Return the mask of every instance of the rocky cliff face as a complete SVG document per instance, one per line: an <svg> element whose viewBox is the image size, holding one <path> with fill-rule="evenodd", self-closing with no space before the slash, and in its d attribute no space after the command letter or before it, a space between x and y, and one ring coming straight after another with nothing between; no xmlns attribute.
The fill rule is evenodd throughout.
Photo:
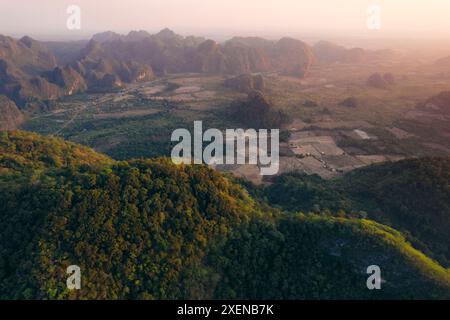
<svg viewBox="0 0 450 320"><path fill-rule="evenodd" d="M265 83L264 79L262 75L243 74L238 76L226 79L224 83L224 86L247 94L255 90L259 91L263 91L265 87Z"/></svg>
<svg viewBox="0 0 450 320"><path fill-rule="evenodd" d="M258 48L252 46L236 43L231 41L226 43L222 48L223 52L226 57L227 63L227 73L232 74L237 74L257 72L261 72L270 71L272 67L270 59L268 52L266 52Z"/></svg>
<svg viewBox="0 0 450 320"><path fill-rule="evenodd" d="M198 46L193 58L193 67L192 71L202 73L219 74L227 72L227 58L219 45L215 41L211 40L207 40Z"/></svg>
<svg viewBox="0 0 450 320"><path fill-rule="evenodd" d="M201 67L193 71L200 72L240 75L238 74L259 72L276 71L298 77L304 77L313 61L313 55L309 47L304 43L298 40L288 38L284 38L279 41L274 43L266 40L255 38L235 38L222 45L220 45L211 40L207 40L197 48L196 57L197 65Z"/></svg>
<svg viewBox="0 0 450 320"><path fill-rule="evenodd" d="M88 89L94 91L115 89L121 87L125 83L131 83L151 80L154 76L153 71L150 66L131 60L123 61L116 59L98 42L91 40L86 47L82 50L78 59L71 64L71 68L83 78Z"/></svg>
<svg viewBox="0 0 450 320"><path fill-rule="evenodd" d="M38 100L50 100L88 90L95 91L106 91L116 89L127 83L151 80L157 74L191 72L221 75L238 75L272 71L298 77L304 77L314 59L310 47L299 40L284 38L276 42L254 37L247 38L237 37L222 44L196 37L182 37L167 28L153 35L143 31L134 31L124 35L108 32L96 35L83 48L78 54L69 54L62 44L52 45L63 56L58 59L44 44L26 36L19 40L0 35L0 94L6 95L20 107L24 107L28 102ZM70 60L67 65L57 65L57 61L66 61ZM68 44L68 48L75 48L81 44ZM244 90L253 89L251 83L249 88ZM260 89L257 85L254 89Z"/></svg>
<svg viewBox="0 0 450 320"><path fill-rule="evenodd" d="M151 67L129 59L120 60L114 59L108 51L99 43L92 40L77 54L75 59L67 66L58 66L56 57L52 53L45 45L28 37L18 40L8 37L0 36L0 94L6 95L20 107L24 107L28 102L36 100L51 100L60 98L61 96L70 95L88 90L110 90L120 87L125 83L151 80L154 76ZM103 35L103 40L114 39L114 34ZM131 35L135 38L139 35Z"/></svg>
<svg viewBox="0 0 450 320"><path fill-rule="evenodd" d="M70 95L81 92L85 91L87 89L87 85L84 78L76 71L70 66L64 67L57 67L51 71L45 73L44 76L49 82L54 84L62 88L64 95Z"/></svg>
<svg viewBox="0 0 450 320"><path fill-rule="evenodd" d="M248 93L247 100L237 104L231 108L231 116L235 117L239 121L246 126L254 128L271 129L280 129L286 124L290 122L289 116L280 110L276 109L268 98L261 92L257 90L255 90Z"/></svg>
<svg viewBox="0 0 450 320"><path fill-rule="evenodd" d="M275 43L272 59L275 68L288 75L296 76L301 78L305 77L313 61L313 54L309 46L302 41L290 38L284 38Z"/></svg>
<svg viewBox="0 0 450 320"><path fill-rule="evenodd" d="M43 71L49 70L56 67L56 59L52 53L43 45L39 42L29 37L24 37L19 40L13 39L13 38L0 35L0 59L7 61L15 67L27 73L35 75Z"/></svg>
<svg viewBox="0 0 450 320"><path fill-rule="evenodd" d="M22 114L13 101L12 101L5 96L0 94L0 130L11 130L16 129L22 123L24 119Z"/></svg>
<svg viewBox="0 0 450 320"><path fill-rule="evenodd" d="M56 85L48 82L47 80L40 76L33 76L18 69L5 60L0 60L0 94L6 95L18 105L23 106L28 102L36 99L45 100L57 99L60 95L60 88Z"/></svg>
<svg viewBox="0 0 450 320"><path fill-rule="evenodd" d="M194 61L195 51L198 45L205 41L205 39L196 37L183 37L168 29L164 29L159 33L152 35L144 31L133 31L126 35L118 35L103 34L94 36L93 39L100 39L100 44L105 53L102 57L107 57L115 60L125 62L130 60L138 63L147 65L158 74L187 72L192 70Z"/></svg>
<svg viewBox="0 0 450 320"><path fill-rule="evenodd" d="M159 74L169 73L192 72L212 74L220 74L237 75L245 73L250 73L272 71L278 71L295 76L302 77L307 73L309 67L313 61L313 55L309 46L298 40L286 38L276 42L254 37L250 38L236 37L222 44L196 37L183 37L170 30L166 29L155 35L151 35L145 32L135 32L122 36L112 33L103 33L93 37L101 42L90 43L83 52L89 52L89 56L120 61L126 61L131 60L139 63L148 65Z"/></svg>
<svg viewBox="0 0 450 320"><path fill-rule="evenodd" d="M24 37L20 40L16 40L10 37L0 36L0 94L6 95L18 105L22 106L31 100L36 99L44 99L42 100L54 99L60 96L59 88L42 77L42 73L47 72L56 67L56 58L45 46L29 37Z"/></svg>

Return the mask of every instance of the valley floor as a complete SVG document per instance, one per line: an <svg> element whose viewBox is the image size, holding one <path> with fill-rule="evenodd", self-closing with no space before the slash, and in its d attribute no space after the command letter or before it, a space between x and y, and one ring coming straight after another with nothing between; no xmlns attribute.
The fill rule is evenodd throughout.
<svg viewBox="0 0 450 320"><path fill-rule="evenodd" d="M420 74L405 63L398 63L390 65L357 65L333 64L313 67L308 77L302 80L281 76L277 74L265 74L267 95L276 107L287 112L293 121L284 129L290 138L281 144L280 173L300 170L309 174L317 174L326 179L331 179L351 170L375 163L425 156L450 155L450 120L447 116L417 109L416 105L430 96L448 88L449 75L436 76L432 69ZM117 92L100 94L84 94L65 98L44 114L31 115L22 128L40 133L61 136L72 141L90 146L117 159L125 159L141 157L169 156L171 148L170 135L173 130L179 128L191 129L195 120L202 120L207 127L220 129L240 127L239 122L227 116L227 109L234 101L245 99L246 95L223 87L224 77L192 74L181 74L170 76L150 82L130 85ZM371 72L385 70L396 74L397 83L388 90L369 88L365 85L365 79ZM257 166L247 165L222 168L257 184L264 183ZM342 106L341 101L354 96L359 104L354 107ZM314 101L313 106L309 106L305 101Z"/></svg>

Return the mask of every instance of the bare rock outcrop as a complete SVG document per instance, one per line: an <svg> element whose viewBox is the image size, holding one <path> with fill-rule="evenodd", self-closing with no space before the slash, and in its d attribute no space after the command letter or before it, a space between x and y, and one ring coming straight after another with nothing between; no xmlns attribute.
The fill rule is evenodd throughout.
<svg viewBox="0 0 450 320"><path fill-rule="evenodd" d="M249 93L256 90L259 91L264 91L265 87L265 83L264 79L262 75L243 74L238 76L226 79L224 83L225 87L230 88L237 91L245 93Z"/></svg>
<svg viewBox="0 0 450 320"><path fill-rule="evenodd" d="M64 67L57 67L51 71L44 73L44 77L50 82L57 85L63 89L63 94L67 95L71 95L76 93L83 92L87 90L87 85L84 78L76 71L70 66Z"/></svg>
<svg viewBox="0 0 450 320"><path fill-rule="evenodd" d="M248 94L247 100L234 106L232 109L232 115L246 126L257 129L280 129L291 120L287 114L280 110L275 108L271 101L270 101L266 95L260 91L254 90Z"/></svg>
<svg viewBox="0 0 450 320"><path fill-rule="evenodd" d="M386 73L383 75L379 73L374 73L368 78L367 82L367 86L379 89L387 89L393 85L395 84L395 77L390 73Z"/></svg>
<svg viewBox="0 0 450 320"><path fill-rule="evenodd" d="M3 95L0 95L0 130L13 130L17 128L24 120L23 116L21 112L13 101Z"/></svg>

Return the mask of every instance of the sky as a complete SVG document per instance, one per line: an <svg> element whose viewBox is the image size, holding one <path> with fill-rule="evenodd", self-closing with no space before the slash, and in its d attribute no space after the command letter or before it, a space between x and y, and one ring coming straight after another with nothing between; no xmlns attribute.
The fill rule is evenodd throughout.
<svg viewBox="0 0 450 320"><path fill-rule="evenodd" d="M378 37L404 36L409 37L450 37L450 0L125 0L0 0L0 33L18 37L26 35L49 39L56 38L63 39L88 38L94 33L109 30L124 33L134 30L145 30L154 32L167 27L181 34L193 34L207 36L226 34L252 35L305 34L324 34ZM69 16L66 11L69 5L78 5L81 11L81 30L69 30L65 24ZM380 7L380 29L368 29L367 22L369 16L368 9L373 3Z"/></svg>

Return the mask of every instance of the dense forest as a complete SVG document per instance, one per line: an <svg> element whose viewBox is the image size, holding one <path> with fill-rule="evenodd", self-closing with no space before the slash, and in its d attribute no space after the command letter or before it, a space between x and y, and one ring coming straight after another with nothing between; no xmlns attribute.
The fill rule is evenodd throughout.
<svg viewBox="0 0 450 320"><path fill-rule="evenodd" d="M0 299L247 299L252 298L269 299L417 299L450 299L450 270L444 266L439 254L446 258L445 248L437 246L437 239L443 236L445 216L448 211L448 161L440 159L415 160L366 169L371 173L357 172L333 183L331 190L318 178L299 175L282 176L266 189L245 188L228 177L205 166L174 165L169 159L115 161L90 149L55 138L16 131L1 133L0 139ZM414 219L428 204L416 205L424 198L434 200L437 212L427 219L430 224L441 223L434 234L418 227L426 220ZM82 290L69 290L66 286L66 268L70 265L80 265L82 276ZM381 290L367 290L367 268L370 264L381 266L383 282ZM404 215L411 215L407 224L398 225ZM423 179L423 175L435 171L436 178ZM423 244L423 248L411 243L412 239ZM405 172L406 177L394 179ZM407 196L419 197L406 201ZM398 231L381 222L397 227ZM382 201L375 197L389 197ZM411 194L416 187L418 194Z"/></svg>
<svg viewBox="0 0 450 320"><path fill-rule="evenodd" d="M360 169L349 173L342 178L329 181L323 180L317 176L309 176L299 173L286 174L277 178L272 185L263 189L253 189L254 194L273 205L289 211L300 211L317 213L324 212L335 216L366 217L384 224L391 226L405 234L415 246L442 263L446 267L450 267L450 158L422 158L382 164Z"/></svg>

